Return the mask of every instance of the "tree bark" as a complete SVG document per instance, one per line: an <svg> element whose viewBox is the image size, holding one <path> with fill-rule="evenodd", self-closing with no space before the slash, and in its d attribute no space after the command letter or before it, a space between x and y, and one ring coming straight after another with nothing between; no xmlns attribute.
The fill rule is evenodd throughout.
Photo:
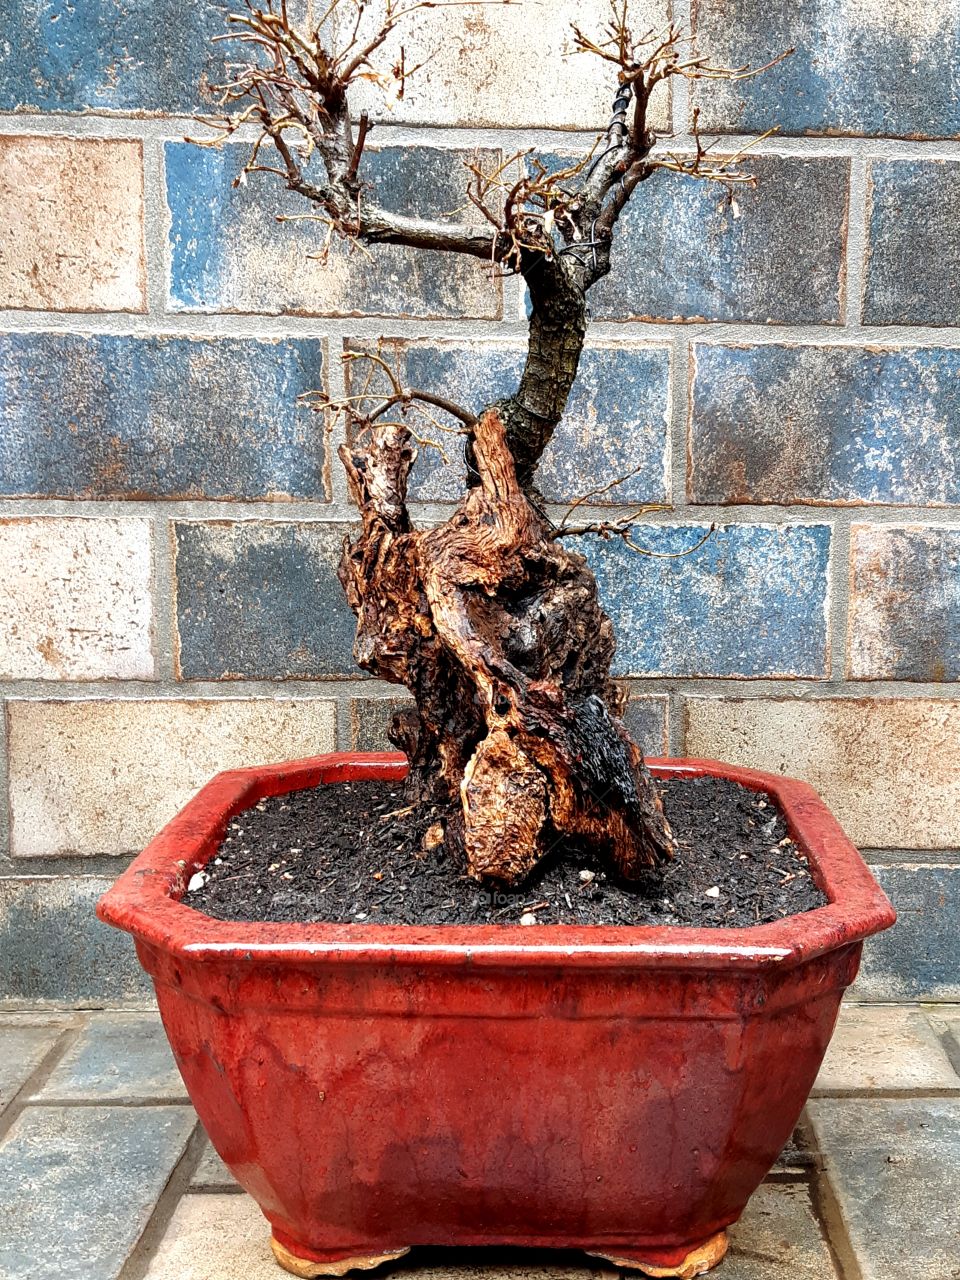
<svg viewBox="0 0 960 1280"><path fill-rule="evenodd" d="M670 856L673 842L652 780L616 713L622 697L608 674L614 650L612 626L598 604L595 581L584 559L551 538L552 529L519 480L504 418L496 405L483 411L472 436L475 481L446 522L430 530L414 531L407 513L405 488L414 456L408 431L401 423L375 427L341 453L362 519L362 532L345 548L340 577L359 622L355 652L361 667L412 690L417 708L396 718L390 735L409 755L411 800L441 804L447 815L447 839L462 847L468 872L475 878L510 884L522 882L561 836L571 836L599 848L622 878L631 879Z"/></svg>

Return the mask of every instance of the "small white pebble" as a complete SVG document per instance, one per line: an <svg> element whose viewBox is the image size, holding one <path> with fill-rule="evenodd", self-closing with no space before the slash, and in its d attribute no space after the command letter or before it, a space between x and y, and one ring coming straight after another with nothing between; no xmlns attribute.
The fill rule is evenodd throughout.
<svg viewBox="0 0 960 1280"><path fill-rule="evenodd" d="M579 872L579 881L583 884L588 884L593 882L596 878L595 874L592 870L584 869Z"/></svg>
<svg viewBox="0 0 960 1280"><path fill-rule="evenodd" d="M526 912L521 915L519 923L524 926L531 925L535 925L537 922L537 916L532 912Z"/></svg>
<svg viewBox="0 0 960 1280"><path fill-rule="evenodd" d="M719 886L713 886L705 891L705 896L716 899L720 898L720 890Z"/></svg>
<svg viewBox="0 0 960 1280"><path fill-rule="evenodd" d="M367 913L363 912L356 912L354 917L358 920L363 920L367 918Z"/></svg>
<svg viewBox="0 0 960 1280"><path fill-rule="evenodd" d="M196 892L203 888L207 881L208 877L205 872L199 871L194 874L188 882L187 891L191 893Z"/></svg>

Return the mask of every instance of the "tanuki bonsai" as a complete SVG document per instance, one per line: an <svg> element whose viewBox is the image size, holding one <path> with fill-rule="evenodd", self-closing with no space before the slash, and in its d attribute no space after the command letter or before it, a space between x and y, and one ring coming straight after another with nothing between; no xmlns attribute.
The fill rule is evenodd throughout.
<svg viewBox="0 0 960 1280"><path fill-rule="evenodd" d="M566 544L578 534L627 538L639 511L613 522L553 523L536 488L536 466L564 412L585 339L589 290L612 269L617 221L639 185L664 171L728 185L753 182L738 166L743 152L717 159L700 141L694 116L694 148L687 153L659 149L648 120L652 94L672 79L740 79L756 71L721 68L688 51L679 28L637 37L630 29L626 0L612 3L609 22L596 38L573 26L574 48L608 63L616 88L610 120L587 157L557 170L525 151L492 168L474 160L465 169L465 206L477 210L472 221L401 215L380 206L364 176L364 152L372 126L365 111L353 122L348 99L355 82L366 79L401 94L411 73L402 55L392 67L380 67L387 38L402 24L427 20L434 0L331 0L317 28L301 29L289 18L286 0L246 1L247 11L228 18L246 60L230 64L214 146L249 125L257 134L241 176L268 172L305 198L331 233L365 246L388 244L472 256L491 271L521 274L529 294L529 345L515 393L482 406L461 406L424 388L407 387L381 351L347 354L377 374L359 393L337 401L318 394L315 407L346 422L348 440L339 450L361 520L360 532L346 542L338 576L358 621L354 656L363 669L410 690L415 706L394 716L388 736L409 757L409 802L433 804L443 816L443 839L461 853L471 876L503 885L523 881L559 836L591 845L628 882L672 856L674 842L653 780L619 717L624 695L609 675L615 640L586 560ZM466 489L449 518L433 528L415 529L408 510L407 481L425 430L444 429L437 412L459 423L466 459Z"/></svg>

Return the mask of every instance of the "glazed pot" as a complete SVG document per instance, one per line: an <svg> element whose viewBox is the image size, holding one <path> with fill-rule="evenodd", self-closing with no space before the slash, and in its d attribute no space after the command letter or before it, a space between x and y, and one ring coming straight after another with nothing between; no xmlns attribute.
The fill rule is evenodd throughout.
<svg viewBox="0 0 960 1280"><path fill-rule="evenodd" d="M206 786L139 856L97 906L100 918L133 934L141 963L154 981L162 1019L191 1098L216 1150L271 1223L274 1252L284 1268L302 1276L337 1274L399 1255L415 1244L575 1247L653 1275L699 1275L724 1256L725 1234L774 1162L797 1122L833 1031L843 991L856 975L864 938L894 923L891 905L817 794L806 783L704 760L650 761L657 777L726 777L776 798L830 905L751 929L596 926L447 926L250 924L216 921L180 903L188 879L214 854L229 819L265 796L341 781L402 778L403 756L338 755L219 774Z"/></svg>

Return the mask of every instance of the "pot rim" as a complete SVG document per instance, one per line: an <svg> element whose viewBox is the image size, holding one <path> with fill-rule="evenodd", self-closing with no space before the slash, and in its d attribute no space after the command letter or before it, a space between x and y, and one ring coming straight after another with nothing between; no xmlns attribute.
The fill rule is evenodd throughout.
<svg viewBox="0 0 960 1280"><path fill-rule="evenodd" d="M335 962L499 967L564 966L580 961L592 968L738 969L790 968L808 959L857 942L894 924L895 911L862 859L816 791L805 782L709 759L651 758L647 762L655 777L723 777L772 795L783 811L789 830L830 902L821 908L748 928L630 925L436 925L231 922L214 919L180 902L190 876L214 856L229 819L264 797L322 784L363 779L399 780L406 772L406 758L398 753L332 753L275 765L249 767L219 773L168 823L101 898L96 911L101 920L130 933L140 942L195 962L262 961L291 967Z"/></svg>

